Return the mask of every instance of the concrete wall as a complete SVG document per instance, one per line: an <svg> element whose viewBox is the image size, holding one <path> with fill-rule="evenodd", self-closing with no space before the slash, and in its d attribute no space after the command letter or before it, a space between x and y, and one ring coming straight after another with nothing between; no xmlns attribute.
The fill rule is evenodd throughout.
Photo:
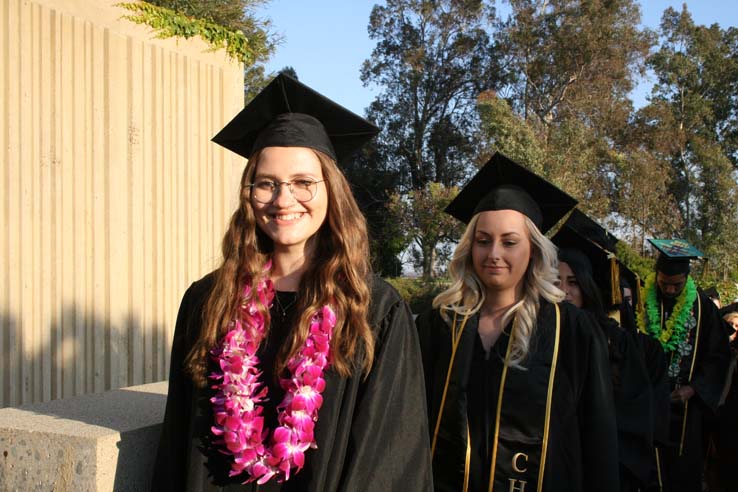
<svg viewBox="0 0 738 492"><path fill-rule="evenodd" d="M139 492L149 490L165 406L167 382L160 382L97 394L0 410L0 491L86 492L91 491Z"/></svg>
<svg viewBox="0 0 738 492"><path fill-rule="evenodd" d="M114 5L116 0L0 0L0 224L0 406L21 405L161 380L167 375L170 343L180 297L189 283L211 269L219 257L219 241L235 204L238 180L244 162L208 141L243 105L241 64L227 60L222 52L211 53L201 40L156 40L150 29L120 18L128 12Z"/></svg>

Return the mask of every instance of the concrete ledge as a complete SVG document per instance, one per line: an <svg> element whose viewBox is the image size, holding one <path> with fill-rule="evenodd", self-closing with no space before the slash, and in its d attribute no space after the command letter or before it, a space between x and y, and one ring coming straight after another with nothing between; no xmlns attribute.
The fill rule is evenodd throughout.
<svg viewBox="0 0 738 492"><path fill-rule="evenodd" d="M0 409L0 491L53 491L57 492L108 491L146 491L149 487L166 399L167 381L124 389L13 408Z"/></svg>

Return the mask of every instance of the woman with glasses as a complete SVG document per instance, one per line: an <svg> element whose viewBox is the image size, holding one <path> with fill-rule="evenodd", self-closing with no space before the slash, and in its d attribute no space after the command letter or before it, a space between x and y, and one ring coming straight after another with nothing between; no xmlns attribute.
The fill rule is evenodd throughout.
<svg viewBox="0 0 738 492"><path fill-rule="evenodd" d="M430 490L430 461L419 345L408 307L391 287L370 273L366 223L336 162L378 133L374 126L293 79L281 74L217 135L213 140L249 159L241 181L240 203L223 240L223 261L219 269L191 285L182 300L173 341L168 399L152 490L241 491Z"/></svg>
<svg viewBox="0 0 738 492"><path fill-rule="evenodd" d="M618 491L617 436L605 342L588 315L563 301L564 293L556 287L556 248L543 234L576 204L573 199L543 179L498 153L485 165L445 210L468 225L450 261L451 286L433 300L434 308L416 319L420 336L430 420L434 483L435 491L553 492Z"/></svg>

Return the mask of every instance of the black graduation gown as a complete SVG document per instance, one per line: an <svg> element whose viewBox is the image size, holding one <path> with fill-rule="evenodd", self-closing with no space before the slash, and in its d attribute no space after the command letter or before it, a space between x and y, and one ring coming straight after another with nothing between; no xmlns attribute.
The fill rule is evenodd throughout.
<svg viewBox="0 0 738 492"><path fill-rule="evenodd" d="M638 330L633 309L630 305L622 304L620 308L621 327L631 335L642 356L650 380L652 392L653 439L656 444L667 444L669 430L668 419L670 407L670 389L667 371L668 362L660 342L645 333Z"/></svg>
<svg viewBox="0 0 738 492"><path fill-rule="evenodd" d="M715 413L722 392L724 380L730 356L728 340L716 307L708 297L699 291L692 310L695 321L699 318L697 325L689 331L688 340L692 350L680 358L679 351L666 352L670 365L679 360L679 375L670 374L669 379L671 392L680 386L689 385L694 389L695 395L685 404L681 402L671 402L669 424L669 445L658 448L662 482L664 491L701 492L706 440L704 425L705 419ZM674 305L675 300L663 300L664 319L668 319Z"/></svg>
<svg viewBox="0 0 738 492"><path fill-rule="evenodd" d="M305 467L281 486L271 481L263 487L239 483L246 478L228 479L226 466L205 448L212 423L212 411L208 400L213 390L196 388L183 369L184 360L200 330L203 305L212 287L214 277L210 274L190 286L181 303L173 341L168 398L154 473L152 491L315 491L432 491L429 446L422 371L417 338L408 307L393 288L377 277L371 281L372 295L369 318L376 340L374 365L368 377L340 378L331 368L325 372L326 386L315 432L317 449L307 450ZM273 376L268 364L264 364L263 381Z"/></svg>
<svg viewBox="0 0 738 492"><path fill-rule="evenodd" d="M734 340L731 344L731 359L727 378L724 389L723 403L718 410L718 428L715 435L717 479L722 491L738 491L738 449L738 344Z"/></svg>
<svg viewBox="0 0 738 492"><path fill-rule="evenodd" d="M641 472L635 485L639 487L658 484L658 471L655 447L668 444L669 439L670 390L667 372L667 360L660 342L648 335L639 331L637 327L633 310L629 304L622 303L619 310L621 327L629 335L641 358L650 382L651 392L651 424L652 440L647 456L641 456L638 466ZM624 483L627 480L621 480L621 486L626 490ZM643 419L648 414L644 412Z"/></svg>
<svg viewBox="0 0 738 492"><path fill-rule="evenodd" d="M416 319L421 341L432 439L436 436L433 460L434 485L437 491L462 491L467 478L469 491L488 490L500 384L509 337L510 325L505 329L486 358L477 330L478 315L469 318L460 336L446 388L446 381L452 356L452 329L437 310L430 310ZM585 490L618 491L617 431L606 343L591 317L567 303L562 302L559 351L555 369L550 411L550 423L543 482L543 491L577 492ZM520 490L526 480L525 490L537 490L537 470L542 451L543 434L539 419L546 404L555 333L555 307L542 300L536 329L524 370L508 368L502 407L509 412L499 427L499 448L495 468L495 491ZM443 413L437 434L434 430L443 401ZM467 451L469 455L469 472L465 472Z"/></svg>
<svg viewBox="0 0 738 492"><path fill-rule="evenodd" d="M653 458L653 396L651 383L643 356L634 333L622 329L615 320L608 318L599 322L608 343L610 363L613 374L614 399L618 432L618 453L619 457L621 490L626 491L635 490L647 484L651 473L651 462Z"/></svg>

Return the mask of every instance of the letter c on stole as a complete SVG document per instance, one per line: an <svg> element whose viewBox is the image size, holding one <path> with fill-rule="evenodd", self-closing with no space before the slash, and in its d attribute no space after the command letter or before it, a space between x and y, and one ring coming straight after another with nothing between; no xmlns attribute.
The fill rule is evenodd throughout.
<svg viewBox="0 0 738 492"><path fill-rule="evenodd" d="M512 459L512 467L515 472L520 473L525 473L527 470L527 465L528 455L524 453L519 452L514 455ZM518 466L518 461L522 456L524 463L522 468Z"/></svg>

